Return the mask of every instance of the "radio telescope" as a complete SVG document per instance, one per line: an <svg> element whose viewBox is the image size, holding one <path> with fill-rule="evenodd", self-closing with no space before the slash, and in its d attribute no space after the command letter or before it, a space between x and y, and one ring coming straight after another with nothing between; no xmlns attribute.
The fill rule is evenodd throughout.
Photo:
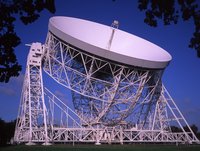
<svg viewBox="0 0 200 151"><path fill-rule="evenodd" d="M146 40L118 29L120 23L116 20L109 26L89 21L76 18L59 16L50 18L49 23L48 32L45 44L37 43L32 43L27 60L26 72L22 92L14 138L14 142L30 145L37 143L43 143L46 145L56 142L85 142L98 144L105 143L135 143L139 142L200 143L164 86L161 79L164 70L170 62L171 58L170 54L156 45ZM46 87L43 78L42 68L50 77L65 89L71 90L73 107L58 97ZM170 126L180 126L180 132L174 132Z"/></svg>

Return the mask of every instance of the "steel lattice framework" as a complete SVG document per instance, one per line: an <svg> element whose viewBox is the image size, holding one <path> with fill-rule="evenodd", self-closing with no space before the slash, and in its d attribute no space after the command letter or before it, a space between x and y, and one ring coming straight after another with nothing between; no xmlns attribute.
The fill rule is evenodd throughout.
<svg viewBox="0 0 200 151"><path fill-rule="evenodd" d="M151 142L157 142L200 143L196 137L173 100L163 85L161 79L163 69L147 69L125 65L90 54L83 50L79 49L74 46L62 41L49 31L45 45L38 43L32 43L28 58L19 111L15 132L14 141L19 143L23 142L28 144L39 143L49 144L55 142L93 142L97 144L104 143L112 143ZM47 74L59 84L71 90L72 98L74 109L72 109L65 103L44 86L42 76L42 66ZM173 125L179 126L182 132L173 132L170 127ZM187 126L187 131L183 128ZM59 122L55 121L59 118Z"/></svg>

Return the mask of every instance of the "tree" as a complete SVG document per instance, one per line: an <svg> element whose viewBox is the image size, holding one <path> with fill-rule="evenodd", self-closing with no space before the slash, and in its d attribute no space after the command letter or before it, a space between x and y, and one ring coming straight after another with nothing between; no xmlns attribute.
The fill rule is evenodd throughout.
<svg viewBox="0 0 200 151"><path fill-rule="evenodd" d="M4 146L11 141L11 138L13 138L15 129L16 120L8 122L6 122L0 118L0 146Z"/></svg>
<svg viewBox="0 0 200 151"><path fill-rule="evenodd" d="M6 144L5 135L5 121L0 118L0 146L5 145Z"/></svg>
<svg viewBox="0 0 200 151"><path fill-rule="evenodd" d="M54 0L1 0L0 3L0 82L8 82L10 78L14 76L18 76L20 71L21 71L21 65L19 65L16 56L14 52L14 48L18 46L21 41L17 34L16 35L14 23L16 20L16 18L18 18L26 25L27 25L37 20L40 16L40 12L43 10L47 9L50 13L55 13L55 9Z"/></svg>
<svg viewBox="0 0 200 151"><path fill-rule="evenodd" d="M158 24L158 20L162 20L164 24L164 25L177 24L180 18L182 18L184 22L185 21L189 21L191 19L193 20L195 28L193 35L190 40L189 47L195 49L197 52L197 56L200 57L200 10L198 6L198 2L194 0L138 0L138 7L141 11L145 11L146 16L144 20L145 23L155 28Z"/></svg>
<svg viewBox="0 0 200 151"><path fill-rule="evenodd" d="M198 127L194 124L193 123L190 127L192 131L193 131L196 136L198 132ZM184 130L188 132L189 130L190 129L186 126L184 126Z"/></svg>

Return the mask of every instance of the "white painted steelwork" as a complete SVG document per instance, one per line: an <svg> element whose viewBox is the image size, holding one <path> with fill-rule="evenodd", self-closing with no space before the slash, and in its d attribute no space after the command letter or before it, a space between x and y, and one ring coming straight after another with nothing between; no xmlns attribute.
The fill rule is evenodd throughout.
<svg viewBox="0 0 200 151"><path fill-rule="evenodd" d="M164 68L172 58L160 48L157 55L155 50L154 55L150 56L150 61L148 57L140 58L136 55L129 56L134 60L136 56L138 57L136 60L143 60L144 64L140 67L136 64L132 62L122 63L114 57L108 58L98 54L90 52L97 46L85 46L89 51L77 46L63 38L53 26L64 24L70 29L71 22L68 26L66 19L63 21L54 17L50 21L49 31L45 45L38 43L32 43L27 61L27 65L18 117L15 132L14 141L18 143L26 143L29 145L36 143L44 143L45 146L55 142L75 143L76 142L92 142L96 144L107 143L135 143L140 142L191 143L200 143L194 134L185 119L169 94L162 84L161 78ZM44 86L42 78L42 66L47 74L59 84L71 90L72 98L74 109L72 109L63 101ZM113 30L113 34L109 35L108 40L105 47L110 47L110 55L116 55L112 52L115 45L113 42L116 32ZM180 127L181 131L177 133L170 130L173 125ZM92 28L96 28L101 25L89 22ZM147 67L148 62L156 66ZM75 19L67 18L74 24ZM159 63L156 57L161 56L161 60ZM84 24L80 24L75 26L82 28ZM82 30L77 30L69 32L81 32ZM82 21L86 23L85 28L89 21ZM125 55L117 52L117 55ZM137 49L141 48L138 44ZM78 36L82 33L76 33ZM70 34L64 33L65 36ZM148 46L145 48L152 48Z"/></svg>

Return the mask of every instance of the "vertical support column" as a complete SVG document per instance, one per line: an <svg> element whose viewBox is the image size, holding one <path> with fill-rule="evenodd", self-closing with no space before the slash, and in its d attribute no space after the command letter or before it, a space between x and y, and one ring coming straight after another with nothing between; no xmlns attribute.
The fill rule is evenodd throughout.
<svg viewBox="0 0 200 151"><path fill-rule="evenodd" d="M100 140L100 136L99 125L97 125L96 136L96 140L95 145L101 145Z"/></svg>
<svg viewBox="0 0 200 151"><path fill-rule="evenodd" d="M120 144L123 145L123 129L121 125L120 128Z"/></svg>
<svg viewBox="0 0 200 151"><path fill-rule="evenodd" d="M28 57L27 62L26 71L23 88L21 99L21 101L15 132L14 141L19 142L17 143L24 142L28 145L33 145L38 142L44 142L44 145L48 145L49 138L48 137L47 130L46 109L44 99L43 80L42 75L42 71L41 66L42 68L43 47L41 43L33 43L31 46Z"/></svg>

